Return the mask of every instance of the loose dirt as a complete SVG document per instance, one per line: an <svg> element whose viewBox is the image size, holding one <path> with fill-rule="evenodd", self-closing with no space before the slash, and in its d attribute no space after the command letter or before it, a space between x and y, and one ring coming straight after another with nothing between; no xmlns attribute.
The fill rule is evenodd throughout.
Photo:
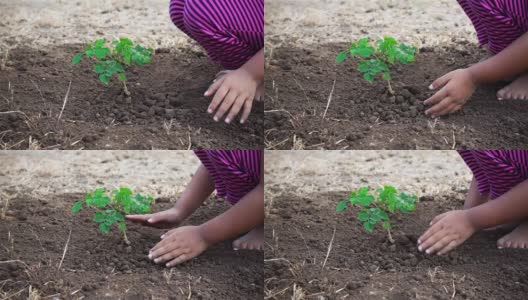
<svg viewBox="0 0 528 300"><path fill-rule="evenodd" d="M203 53L190 48L168 49L158 49L151 64L130 70L129 88L133 98L129 102L122 94L122 86L116 79L108 88L100 83L86 60L79 66L71 66L72 55L82 50L81 45L71 45L44 50L19 48L12 50L7 71L0 73L0 112L17 111L22 113L0 114L0 140L2 148L11 149L201 149L255 149L261 147L263 126L262 116L263 106L262 102L255 104L252 116L246 126L234 121L231 126L222 122L216 123L206 111L211 99L205 98L203 94L218 71ZM58 119L71 80L71 88L62 118Z"/></svg>
<svg viewBox="0 0 528 300"><path fill-rule="evenodd" d="M263 298L262 286L263 276L262 265L263 253L254 251L233 251L230 240L215 246L191 261L171 269L152 263L147 257L149 249L159 241L159 236L165 231L133 225L129 226L128 238L132 242L130 247L123 243L121 233L114 228L108 235L100 233L88 210L75 215L69 212L72 201L81 198L82 194L68 194L36 199L22 194L14 199L6 220L0 220L1 243L0 261L17 261L0 264L0 291L4 297L15 294L11 299L28 299L29 286L43 296L52 296L67 299L149 299L153 297L157 299L247 299L248 295ZM211 199L188 220L187 224L200 224L214 217L229 207L224 202ZM160 198L153 209L157 211L168 208L172 205L167 198ZM70 230L71 236L60 270L59 266Z"/></svg>
<svg viewBox="0 0 528 300"><path fill-rule="evenodd" d="M266 102L265 125L265 141L268 149L481 149L522 148L528 141L528 124L524 117L526 101L497 101L496 92L501 85L479 88L461 112L437 119L425 116L423 101L434 94L427 88L433 80L451 70L464 67L479 60L485 53L468 43L462 50L422 48L417 56L417 62L404 66L398 66L394 69L392 86L396 94L390 95L386 84L380 80L374 84L367 83L357 71L357 61L348 61L340 65L335 64L335 54L346 48L347 44L327 44L308 48L284 47L275 49L267 73L267 88L269 101ZM323 115L331 94L331 101L325 119Z"/></svg>

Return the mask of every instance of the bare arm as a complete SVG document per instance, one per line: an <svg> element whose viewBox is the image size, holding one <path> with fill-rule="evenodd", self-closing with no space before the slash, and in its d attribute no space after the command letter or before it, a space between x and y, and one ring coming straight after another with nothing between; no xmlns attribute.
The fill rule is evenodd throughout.
<svg viewBox="0 0 528 300"><path fill-rule="evenodd" d="M175 209L179 212L180 216L183 220L192 214L196 209L200 207L203 202L211 195L215 188L214 184L205 166L202 163L199 167L186 188L175 205Z"/></svg>
<svg viewBox="0 0 528 300"><path fill-rule="evenodd" d="M249 231L264 222L264 183L263 168L261 168L261 176L260 183L251 191L247 194L236 204L224 213L205 223L200 226L200 230L204 238L207 242L210 245L232 238ZM263 162L261 159L261 166Z"/></svg>
<svg viewBox="0 0 528 300"><path fill-rule="evenodd" d="M474 65L468 68L476 84L481 84L492 83L516 76L528 70L528 33L526 33L519 38L501 52L488 59Z"/></svg>
<svg viewBox="0 0 528 300"><path fill-rule="evenodd" d="M503 195L494 200L473 208L467 211L469 220L477 229L481 229L514 222L519 221L528 217L528 180L525 180Z"/></svg>
<svg viewBox="0 0 528 300"><path fill-rule="evenodd" d="M478 185L476 180L474 176L469 187L468 195L467 193L466 198L466 199L464 203L464 209L470 209L474 207L482 204L486 202L488 197L488 195L481 195L479 191L478 190Z"/></svg>
<svg viewBox="0 0 528 300"><path fill-rule="evenodd" d="M262 82L264 80L265 58L264 52L264 48L258 52L241 67L242 68L252 75L254 79L258 82Z"/></svg>

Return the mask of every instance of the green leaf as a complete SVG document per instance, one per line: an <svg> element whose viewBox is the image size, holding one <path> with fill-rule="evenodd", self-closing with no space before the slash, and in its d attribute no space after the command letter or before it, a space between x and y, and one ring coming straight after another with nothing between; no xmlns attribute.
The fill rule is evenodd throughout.
<svg viewBox="0 0 528 300"><path fill-rule="evenodd" d="M122 73L121 72L118 76L118 79L121 81L127 81L127 77L126 74Z"/></svg>
<svg viewBox="0 0 528 300"><path fill-rule="evenodd" d="M99 226L100 230L104 233L107 234L109 232L111 225L110 225L106 223L100 223Z"/></svg>
<svg viewBox="0 0 528 300"><path fill-rule="evenodd" d="M388 81L392 79L391 74L388 72L386 72L382 74L382 79Z"/></svg>
<svg viewBox="0 0 528 300"><path fill-rule="evenodd" d="M387 230L388 230L392 228L391 223L389 221L385 221L384 223L383 221L382 227Z"/></svg>
<svg viewBox="0 0 528 300"><path fill-rule="evenodd" d="M364 222L366 223L363 223L363 226L366 231L371 232L373 231L375 225L368 222Z"/></svg>
<svg viewBox="0 0 528 300"><path fill-rule="evenodd" d="M72 64L75 65L79 64L80 63L82 59L84 54L83 53L79 53L75 55L72 60Z"/></svg>
<svg viewBox="0 0 528 300"><path fill-rule="evenodd" d="M101 223L106 222L107 216L106 212L102 211L99 211L94 214L94 222L99 223Z"/></svg>
<svg viewBox="0 0 528 300"><path fill-rule="evenodd" d="M99 74L99 80L106 85L108 85L110 81L110 76L109 76L105 74L101 74L100 76Z"/></svg>
<svg viewBox="0 0 528 300"><path fill-rule="evenodd" d="M336 58L336 63L342 63L347 57L347 53L349 52L345 51L343 51L339 53Z"/></svg>
<svg viewBox="0 0 528 300"><path fill-rule="evenodd" d="M121 222L117 224L119 225L118 226L119 230L124 231L128 230L127 229L126 223L122 222Z"/></svg>
<svg viewBox="0 0 528 300"><path fill-rule="evenodd" d="M367 210L361 210L358 215L358 219L359 221L363 221L363 222L368 220L369 218L369 211Z"/></svg>
<svg viewBox="0 0 528 300"><path fill-rule="evenodd" d="M341 212L341 211L345 210L345 209L347 205L348 201L344 200L342 201L341 201L337 204L336 209L337 212Z"/></svg>
<svg viewBox="0 0 528 300"><path fill-rule="evenodd" d="M83 201L78 201L72 206L71 210L73 213L77 213L78 212L82 209Z"/></svg>

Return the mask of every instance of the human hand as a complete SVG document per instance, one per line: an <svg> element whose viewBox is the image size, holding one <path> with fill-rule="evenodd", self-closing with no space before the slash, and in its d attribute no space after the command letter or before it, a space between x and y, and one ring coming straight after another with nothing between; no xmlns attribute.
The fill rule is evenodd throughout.
<svg viewBox="0 0 528 300"><path fill-rule="evenodd" d="M208 108L208 113L212 114L215 113L214 120L220 121L227 112L225 122L229 124L242 111L240 122L245 123L250 115L257 88L259 83L251 74L243 68L229 72L217 79L204 94L208 97L214 95L213 99Z"/></svg>
<svg viewBox="0 0 528 300"><path fill-rule="evenodd" d="M424 251L428 254L438 253L438 255L444 254L460 245L476 232L476 228L470 221L467 215L467 210L454 210L439 215L434 218L430 224L431 226L418 240L418 248L420 252Z"/></svg>
<svg viewBox="0 0 528 300"><path fill-rule="evenodd" d="M149 259L154 260L155 263L166 263L166 267L172 267L198 256L210 246L203 237L202 233L199 226L186 226L173 229L161 236L162 240L151 249L149 255Z"/></svg>
<svg viewBox="0 0 528 300"><path fill-rule="evenodd" d="M459 69L448 73L434 81L429 88L432 90L442 88L431 97L424 101L424 104L432 106L425 112L427 116L432 116L433 118L458 111L469 99L476 89L476 84L473 79L471 72L467 69Z"/></svg>
<svg viewBox="0 0 528 300"><path fill-rule="evenodd" d="M173 208L160 212L151 214L137 215L126 215L125 218L130 221L141 224L141 225L153 227L158 228L168 228L176 226L180 224L183 220L180 213L177 209L173 207Z"/></svg>

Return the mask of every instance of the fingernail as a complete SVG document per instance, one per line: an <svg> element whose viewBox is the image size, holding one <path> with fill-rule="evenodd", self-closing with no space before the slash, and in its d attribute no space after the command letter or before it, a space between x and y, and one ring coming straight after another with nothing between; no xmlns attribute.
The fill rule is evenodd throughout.
<svg viewBox="0 0 528 300"><path fill-rule="evenodd" d="M206 91L204 94L204 96L208 96L209 95L209 91Z"/></svg>
<svg viewBox="0 0 528 300"><path fill-rule="evenodd" d="M159 259L155 259L154 262L157 263L161 260L158 258Z"/></svg>
<svg viewBox="0 0 528 300"><path fill-rule="evenodd" d="M147 222L152 223L153 221L153 219L151 218L147 220Z"/></svg>
<svg viewBox="0 0 528 300"><path fill-rule="evenodd" d="M213 118L215 122L218 122L218 117L214 116L216 117Z"/></svg>
<svg viewBox="0 0 528 300"><path fill-rule="evenodd" d="M420 246L419 245L418 249L421 253L422 250L422 247Z"/></svg>
<svg viewBox="0 0 528 300"><path fill-rule="evenodd" d="M245 122L245 120L240 120L240 124L244 124Z"/></svg>
<svg viewBox="0 0 528 300"><path fill-rule="evenodd" d="M230 124L231 120L228 118L226 118L225 121L227 124Z"/></svg>
<svg viewBox="0 0 528 300"><path fill-rule="evenodd" d="M427 249L426 252L428 254L430 254L430 249Z"/></svg>
<svg viewBox="0 0 528 300"><path fill-rule="evenodd" d="M417 240L418 244L421 244L421 240L419 239Z"/></svg>
<svg viewBox="0 0 528 300"><path fill-rule="evenodd" d="M151 259L152 259L152 255L153 254L149 253L148 258Z"/></svg>
<svg viewBox="0 0 528 300"><path fill-rule="evenodd" d="M207 112L210 114L214 111L210 108L208 108Z"/></svg>
<svg viewBox="0 0 528 300"><path fill-rule="evenodd" d="M163 235L162 234L161 239L164 239L165 237L165 235Z"/></svg>
<svg viewBox="0 0 528 300"><path fill-rule="evenodd" d="M434 88L433 84L432 83L429 87L430 90L433 90Z"/></svg>
<svg viewBox="0 0 528 300"><path fill-rule="evenodd" d="M170 267L172 266L168 263L167 262L166 267Z"/></svg>
<svg viewBox="0 0 528 300"><path fill-rule="evenodd" d="M238 251L240 249L236 248L233 248L234 251Z"/></svg>
<svg viewBox="0 0 528 300"><path fill-rule="evenodd" d="M432 221L428 224L431 226L432 225Z"/></svg>

